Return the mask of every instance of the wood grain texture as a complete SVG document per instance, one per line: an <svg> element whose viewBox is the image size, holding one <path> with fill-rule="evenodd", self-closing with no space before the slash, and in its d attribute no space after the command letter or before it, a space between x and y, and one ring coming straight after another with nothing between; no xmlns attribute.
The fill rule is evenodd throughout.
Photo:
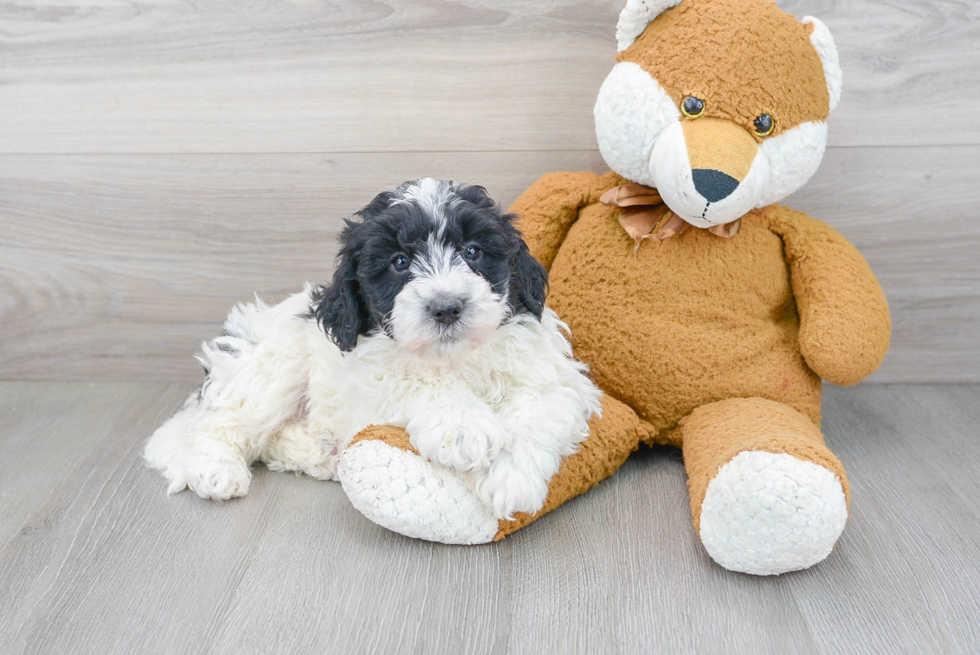
<svg viewBox="0 0 980 655"><path fill-rule="evenodd" d="M214 336L232 304L252 299L254 291L276 301L308 280L327 282L333 270L337 234L344 218L368 203L377 192L424 175L480 182L505 203L513 199L538 176L553 169L602 168L598 153L527 153L363 155L206 155L30 157L0 156L0 317L5 337L0 342L0 379L92 378L190 379L200 370L192 357L202 339Z"/></svg>
<svg viewBox="0 0 980 655"><path fill-rule="evenodd" d="M962 386L871 386L853 390L829 388L822 425L832 446L847 468L853 491L849 524L833 556L833 564L796 574L791 582L796 601L824 652L913 652L972 653L980 642L980 544L976 528L980 523L980 441L976 438L980 412L980 387ZM883 628L867 630L873 621Z"/></svg>
<svg viewBox="0 0 980 655"><path fill-rule="evenodd" d="M465 0L381 0L194 2L179 0L86 0L64 4L0 4L0 153L32 153L497 151L595 149L591 111L595 94L615 59L614 28L622 0ZM793 14L820 16L835 34L845 72L845 94L831 122L831 145L888 145L979 144L980 8L973 0L795 0L784 3Z"/></svg>
<svg viewBox="0 0 980 655"><path fill-rule="evenodd" d="M784 202L834 226L862 251L885 290L891 310L893 333L890 351L880 370L869 379L878 382L980 382L980 343L975 326L980 325L980 259L976 255L980 242L980 147L918 147L914 148L853 148L829 150L816 176L801 190Z"/></svg>
<svg viewBox="0 0 980 655"><path fill-rule="evenodd" d="M0 639L5 651L26 653L317 652L617 653L686 652L766 653L919 652L970 653L980 641L980 511L980 448L975 427L980 420L980 386L870 386L826 389L824 426L828 442L848 467L853 493L850 521L834 553L824 563L803 572L768 579L731 573L713 564L699 545L689 514L683 464L676 449L642 449L609 481L502 542L480 547L449 547L401 538L370 523L349 506L339 485L258 469L248 497L218 505L185 493L167 498L163 478L138 462L141 441L181 402L191 385L159 383L0 383L0 389L0 478L5 506L18 508L0 524ZM59 425L65 440L34 438Z"/></svg>
<svg viewBox="0 0 980 655"><path fill-rule="evenodd" d="M712 652L783 653L972 652L980 641L980 575L976 491L980 445L974 437L980 413L980 390L975 386L912 387L866 386L851 390L829 386L824 403L824 428L829 446L842 458L852 481L852 503L849 524L830 559L810 570L771 578L734 575L714 565L700 547L690 519L682 462L675 450L640 451L613 478L571 505L543 519L515 538L515 587L511 643L521 652ZM580 514L576 502L591 505L589 510Z"/></svg>
<svg viewBox="0 0 980 655"><path fill-rule="evenodd" d="M5 336L0 342L0 379L189 379L199 375L193 356L201 340L216 335L230 306L257 293L277 300L306 280L327 281L332 270L336 236L343 217L361 208L377 191L423 174L482 183L505 206L542 173L557 170L606 170L597 152L560 153L442 153L330 155L156 155L0 156L0 316ZM980 354L973 328L980 319L980 193L980 146L917 148L832 148L814 179L787 203L837 227L862 250L883 284L892 306L894 333L891 352L873 381L967 382L980 380Z"/></svg>
<svg viewBox="0 0 980 655"><path fill-rule="evenodd" d="M38 386L0 385L0 424L3 436L0 443L0 546L17 534L28 536L32 531L52 528L47 523L31 524L27 519L40 510L50 497L68 492L80 476L87 477L92 467L118 456L118 439L127 437L127 430L134 426L143 429L164 417L159 408L169 411L185 396L186 384L159 385L159 406L148 402L145 388L135 388L125 382L99 385L51 383ZM77 413L80 407L98 407L102 415L91 417L96 419L79 424Z"/></svg>

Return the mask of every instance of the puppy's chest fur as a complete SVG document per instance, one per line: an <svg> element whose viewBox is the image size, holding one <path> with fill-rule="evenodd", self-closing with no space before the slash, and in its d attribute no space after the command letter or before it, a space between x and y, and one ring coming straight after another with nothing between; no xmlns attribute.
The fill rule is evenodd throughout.
<svg viewBox="0 0 980 655"><path fill-rule="evenodd" d="M310 418L329 426L328 441L343 446L366 426L386 424L404 428L417 412L419 403L450 393L467 392L496 412L517 394L547 391L550 387L582 384L581 375L570 359L569 346L561 332L561 323L553 312L546 310L540 322L529 314L518 315L504 323L486 344L464 360L440 364L426 361L401 349L394 340L380 333L362 337L353 351L342 356L320 334L310 336L316 340L311 355L310 381L307 399Z"/></svg>

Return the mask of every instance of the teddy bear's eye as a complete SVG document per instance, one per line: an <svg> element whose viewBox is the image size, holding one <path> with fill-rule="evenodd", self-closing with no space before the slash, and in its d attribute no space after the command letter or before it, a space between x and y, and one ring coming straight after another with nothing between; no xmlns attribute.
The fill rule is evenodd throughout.
<svg viewBox="0 0 980 655"><path fill-rule="evenodd" d="M681 110L684 116L692 118L696 118L702 115L704 111L705 105L704 101L693 96L686 96L681 103Z"/></svg>
<svg viewBox="0 0 980 655"><path fill-rule="evenodd" d="M769 114L763 114L756 118L753 124L755 129L755 135L759 137L765 137L769 135L773 132L775 126L775 122Z"/></svg>

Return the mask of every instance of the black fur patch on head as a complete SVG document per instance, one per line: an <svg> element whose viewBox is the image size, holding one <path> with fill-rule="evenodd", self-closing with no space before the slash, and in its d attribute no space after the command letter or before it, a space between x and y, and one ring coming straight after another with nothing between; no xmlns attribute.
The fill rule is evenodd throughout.
<svg viewBox="0 0 980 655"><path fill-rule="evenodd" d="M413 197L408 191L421 183L416 181L379 195L356 215L359 221L347 220L340 238L341 244L337 267L330 286L318 289L312 297L311 314L342 351L354 350L358 336L385 327L385 320L393 308L397 295L411 278L411 269L398 270L398 257L403 256L409 261L425 255L431 235L436 232L442 245L463 254L471 246L481 252L477 258L463 258L472 270L483 277L497 293L506 293L512 313L529 313L540 319L547 291L547 272L530 254L514 223L516 216L504 213L482 187L448 182L438 183L444 193L437 207Z"/></svg>
<svg viewBox="0 0 980 655"><path fill-rule="evenodd" d="M455 194L465 202L451 205L446 212L446 239L462 251L472 244L479 247L483 254L477 261L467 261L471 268L488 280L495 290L500 291L506 286L508 293L508 302L513 313L529 313L540 319L547 293L547 270L531 256L519 231L514 225L517 215L505 214L481 186L457 185Z"/></svg>

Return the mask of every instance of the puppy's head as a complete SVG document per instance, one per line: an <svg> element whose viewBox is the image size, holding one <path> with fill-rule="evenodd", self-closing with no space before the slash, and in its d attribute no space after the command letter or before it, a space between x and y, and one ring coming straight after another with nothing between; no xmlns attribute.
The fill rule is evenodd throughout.
<svg viewBox="0 0 980 655"><path fill-rule="evenodd" d="M543 267L534 260L513 223L515 216L503 213L482 187L422 178L381 194L356 215L361 220L348 220L342 234L338 265L331 285L315 296L312 311L330 338L344 351L353 351L359 335L382 330L408 352L433 360L452 360L464 357L486 342L503 321L512 314L525 312L540 318L546 293L547 275Z"/></svg>

